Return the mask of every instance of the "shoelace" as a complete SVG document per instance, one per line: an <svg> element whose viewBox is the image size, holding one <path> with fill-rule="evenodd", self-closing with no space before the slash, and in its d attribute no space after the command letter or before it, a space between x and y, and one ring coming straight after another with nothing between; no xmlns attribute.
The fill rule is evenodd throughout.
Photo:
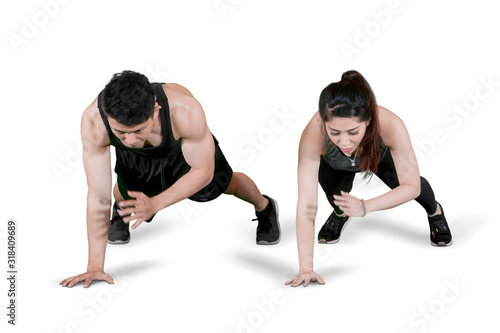
<svg viewBox="0 0 500 333"><path fill-rule="evenodd" d="M437 229L436 230L437 233L445 231L449 230L448 229L443 218L442 219L442 215L437 215L439 216L432 217L430 218L433 226L433 229Z"/></svg>
<svg viewBox="0 0 500 333"><path fill-rule="evenodd" d="M335 233L338 233L340 229L343 224L342 222L334 219L332 220L328 220L328 224L330 224L333 228Z"/></svg>
<svg viewBox="0 0 500 333"><path fill-rule="evenodd" d="M336 233L340 232L339 231L342 227L344 225L345 221L343 222L335 217L341 218L337 216L332 216L334 217L329 218L327 222L327 224L331 225L334 229L335 234ZM335 214L334 212L333 214Z"/></svg>
<svg viewBox="0 0 500 333"><path fill-rule="evenodd" d="M272 226L268 216L264 216L260 215L262 216L257 216L257 218L251 220L254 221L258 221L260 229L260 230L265 229L271 229Z"/></svg>

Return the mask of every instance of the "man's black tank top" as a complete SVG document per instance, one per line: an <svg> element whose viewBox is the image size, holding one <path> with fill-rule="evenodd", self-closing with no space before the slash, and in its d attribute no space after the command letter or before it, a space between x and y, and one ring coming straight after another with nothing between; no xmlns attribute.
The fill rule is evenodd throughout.
<svg viewBox="0 0 500 333"><path fill-rule="evenodd" d="M178 179L190 170L190 166L186 163L181 150L181 140L175 140L172 131L168 100L161 83L151 83L157 101L160 106L161 134L162 139L160 145L141 148L131 148L124 145L119 138L115 136L111 129L106 116L102 108L102 91L99 95L98 100L98 108L108 134L111 145L115 147L116 151L116 162L115 171L118 177L118 183L123 185L130 190L142 190L146 195L164 190L169 187Z"/></svg>

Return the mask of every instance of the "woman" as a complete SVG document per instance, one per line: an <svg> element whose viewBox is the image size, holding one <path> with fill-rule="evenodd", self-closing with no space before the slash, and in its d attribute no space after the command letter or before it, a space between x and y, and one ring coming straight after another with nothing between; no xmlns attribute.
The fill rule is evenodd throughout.
<svg viewBox="0 0 500 333"><path fill-rule="evenodd" d="M363 217L369 213L395 207L414 199L427 211L431 233L431 244L435 246L448 246L452 244L452 237L441 206L435 199L433 191L428 182L420 175L416 159L406 127L400 118L390 111L376 104L375 97L368 83L358 71L348 71L342 75L341 81L328 85L320 94L319 109L306 127L302 135L299 148L298 179L297 238L299 257L299 274L285 283L295 287L303 283L306 287L310 281L324 282L320 276L313 271L314 223L317 210L317 194L319 182L334 210L317 235L320 243L335 243L339 241L339 236L351 217ZM363 200L349 194L356 172L365 171L365 178L376 175L391 188L389 192L369 200Z"/></svg>

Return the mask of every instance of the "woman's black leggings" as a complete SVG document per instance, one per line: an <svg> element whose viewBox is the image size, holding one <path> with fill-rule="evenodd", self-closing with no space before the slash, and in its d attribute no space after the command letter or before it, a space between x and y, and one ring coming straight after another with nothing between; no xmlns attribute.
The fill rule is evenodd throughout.
<svg viewBox="0 0 500 333"><path fill-rule="evenodd" d="M351 191L356 172L332 169L322 158L319 170L319 182L325 193L329 202L332 206L337 214L340 215L343 213L333 202L333 194L340 195L340 191L349 192ZM396 188L399 184L395 166L390 151L387 151L381 161L379 162L377 176L387 185L392 189ZM426 210L427 214L431 215L435 213L437 206L433 190L428 182L425 178L421 177L421 193L415 200Z"/></svg>

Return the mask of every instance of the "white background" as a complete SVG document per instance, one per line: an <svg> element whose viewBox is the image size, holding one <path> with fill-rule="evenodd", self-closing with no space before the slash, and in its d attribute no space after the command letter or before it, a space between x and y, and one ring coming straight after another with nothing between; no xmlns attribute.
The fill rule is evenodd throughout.
<svg viewBox="0 0 500 333"><path fill-rule="evenodd" d="M145 330L156 332L291 332L327 330L345 332L412 332L498 331L499 295L498 244L499 162L500 20L499 1L253 1L249 0L191 1L4 1L0 1L1 43L0 81L1 125L0 196L1 246L0 325L2 332L96 332ZM262 191L279 200L283 240L276 246L256 246L253 207L229 196L198 205L185 201L158 214L153 223L143 225L132 233L131 243L125 246L108 246L105 270L116 279L113 287L101 281L84 290L81 284L69 289L58 286L59 280L84 272L87 260L85 213L86 182L80 156L79 125L81 114L111 77L125 68L142 72L153 81L177 82L189 88L202 104L211 129L234 168L252 177ZM358 69L371 84L379 103L404 119L419 157L421 174L429 180L446 213L455 240L452 248L431 248L425 211L415 202L352 220L337 245L316 245L316 270L327 282L294 289L283 284L298 271L295 229L297 147L301 132L317 108L319 92L349 69ZM7 324L6 223L10 219L17 221L18 306L16 327ZM388 191L377 178L368 184L357 180L353 193L366 199ZM332 210L321 192L316 227L317 232ZM257 138L260 149L252 148L251 138ZM348 54L342 50L350 47L355 53Z"/></svg>

